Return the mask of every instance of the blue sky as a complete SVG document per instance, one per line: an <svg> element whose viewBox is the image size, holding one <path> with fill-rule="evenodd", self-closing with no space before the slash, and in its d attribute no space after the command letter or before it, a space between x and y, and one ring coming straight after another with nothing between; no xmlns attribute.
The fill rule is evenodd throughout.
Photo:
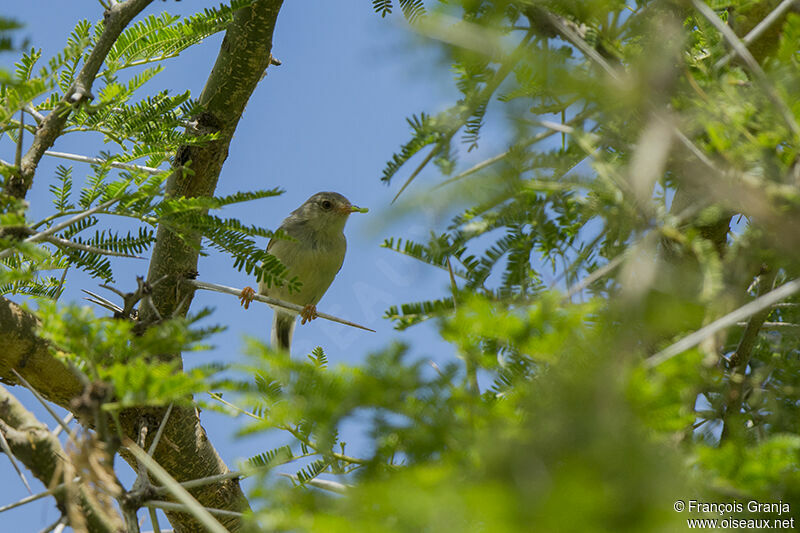
<svg viewBox="0 0 800 533"><path fill-rule="evenodd" d="M450 362L455 356L451 347L439 341L433 325L423 325L399 334L382 316L387 306L444 296L449 292L447 274L379 247L383 239L392 235L424 239L431 229L443 229L448 217L427 205L422 209L418 200L434 181L436 170L425 171L395 206L389 204L411 169L404 170L389 188L379 181L383 165L410 133L405 118L413 113L441 111L457 97L441 55L432 47L423 47L398 14L383 19L372 11L371 2L329 2L319 1L285 2L278 19L272 53L284 63L271 69L252 97L236 133L219 182L218 194L276 186L287 190L282 196L237 206L223 214L275 229L286 215L316 191L339 191L357 205L370 207L369 215L353 214L347 227L348 251L342 271L317 308L374 328L378 333L368 333L320 320L296 329L292 355L302 357L317 345L325 347L330 363L357 363L369 353L398 340L411 344L411 357ZM229 330L213 339L215 349L187 356L186 366L216 361L243 361L243 337L251 336L268 341L272 311L258 304L244 312L233 297L215 293L198 292L193 307L213 306L212 322L226 325ZM47 58L62 47L78 19L98 20L102 10L99 3L82 0L68 3L28 0L4 6L2 13L26 24L20 33ZM149 93L166 88L175 93L187 90L198 96L219 48L221 34L165 63L165 70L146 86ZM236 440L235 433L244 421L205 411L203 424L228 466L235 469L237 460L261 453L282 441L262 436ZM72 164L76 183L91 170L83 164L44 158L30 196L32 219L37 220L51 212L48 189L57 164ZM23 531L35 531L59 518L50 498L3 514L0 521L8 531L16 524ZM199 279L233 286L255 285L255 281L236 271L229 258L213 252L199 263ZM92 156L109 147L93 137L74 133L57 141L54 150ZM0 505L15 501L27 493L7 460L1 459ZM118 288L129 290L135 286L135 275L146 275L147 261L114 260ZM192 2L154 2L144 14L164 12L184 14L218 3L197 0ZM64 301L82 302L82 287L99 292L94 281L74 271L68 277ZM13 390L49 426L55 424L32 397L18 387ZM488 140L463 163L504 150L500 142ZM0 140L0 158L13 161L13 146ZM14 54L2 54L0 64L8 67L17 58ZM35 492L44 488L31 479Z"/></svg>

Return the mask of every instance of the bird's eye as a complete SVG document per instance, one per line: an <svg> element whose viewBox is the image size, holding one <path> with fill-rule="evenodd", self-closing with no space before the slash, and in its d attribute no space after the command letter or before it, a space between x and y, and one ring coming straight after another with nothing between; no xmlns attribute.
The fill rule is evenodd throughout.
<svg viewBox="0 0 800 533"><path fill-rule="evenodd" d="M332 202L328 200L324 200L321 204L322 208L326 210L327 210L331 209L332 205Z"/></svg>

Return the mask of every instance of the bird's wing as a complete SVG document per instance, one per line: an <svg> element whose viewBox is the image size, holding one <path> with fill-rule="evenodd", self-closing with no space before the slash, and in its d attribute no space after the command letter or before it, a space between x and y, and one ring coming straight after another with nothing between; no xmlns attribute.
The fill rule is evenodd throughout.
<svg viewBox="0 0 800 533"><path fill-rule="evenodd" d="M339 267L337 270L337 274L341 269L343 265L344 259L346 252L347 243L346 242L346 237L342 233L342 237L343 247Z"/></svg>

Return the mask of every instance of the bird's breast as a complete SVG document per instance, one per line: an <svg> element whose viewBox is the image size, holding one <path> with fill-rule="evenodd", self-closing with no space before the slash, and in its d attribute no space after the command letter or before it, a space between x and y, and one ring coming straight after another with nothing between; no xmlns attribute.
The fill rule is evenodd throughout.
<svg viewBox="0 0 800 533"><path fill-rule="evenodd" d="M286 278L290 279L296 276L302 284L301 289L290 293L287 286L277 287L267 287L262 284L259 288L261 293L300 305L317 304L332 282L342 265L346 246L343 234L340 240L336 239L332 242L317 238L307 238L295 241L282 240L274 242L269 251L273 255L278 258L288 271Z"/></svg>

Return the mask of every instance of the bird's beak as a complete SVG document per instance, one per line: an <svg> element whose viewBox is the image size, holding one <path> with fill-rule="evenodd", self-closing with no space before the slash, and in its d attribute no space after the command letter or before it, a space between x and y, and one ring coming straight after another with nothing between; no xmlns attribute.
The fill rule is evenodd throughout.
<svg viewBox="0 0 800 533"><path fill-rule="evenodd" d="M349 214L353 213L354 212L366 213L368 212L368 208L364 207L360 207L352 205L348 205L343 207L343 209L344 213Z"/></svg>

